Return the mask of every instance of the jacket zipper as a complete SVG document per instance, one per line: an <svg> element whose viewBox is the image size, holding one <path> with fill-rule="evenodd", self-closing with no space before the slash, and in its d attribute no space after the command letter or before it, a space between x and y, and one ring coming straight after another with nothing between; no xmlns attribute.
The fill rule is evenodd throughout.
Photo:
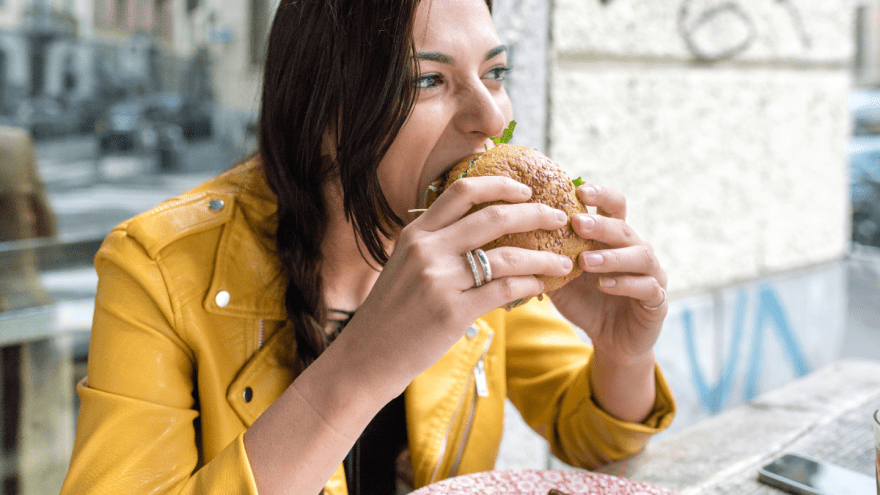
<svg viewBox="0 0 880 495"><path fill-rule="evenodd" d="M265 325L265 321L261 319L259 325L258 346L258 351L261 350L263 344L264 334Z"/></svg>
<svg viewBox="0 0 880 495"><path fill-rule="evenodd" d="M468 439L474 420L478 397L488 397L488 387L484 361L492 341L494 334L490 333L482 353L469 378L455 411L449 424L441 445L441 452L429 482L435 483L441 465L445 457L446 450L453 425L458 416L467 397L470 386L471 379L475 379L475 389L468 417L462 437L457 450L456 457L450 472L450 477L456 475L459 468L464 449Z"/></svg>

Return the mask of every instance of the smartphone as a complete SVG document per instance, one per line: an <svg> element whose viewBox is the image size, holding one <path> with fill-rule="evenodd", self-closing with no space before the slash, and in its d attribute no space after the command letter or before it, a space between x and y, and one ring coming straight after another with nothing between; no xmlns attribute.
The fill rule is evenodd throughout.
<svg viewBox="0 0 880 495"><path fill-rule="evenodd" d="M767 484L795 494L814 495L869 495L878 494L876 481L873 477L832 464L807 457L799 454L789 453L760 468L758 479Z"/></svg>

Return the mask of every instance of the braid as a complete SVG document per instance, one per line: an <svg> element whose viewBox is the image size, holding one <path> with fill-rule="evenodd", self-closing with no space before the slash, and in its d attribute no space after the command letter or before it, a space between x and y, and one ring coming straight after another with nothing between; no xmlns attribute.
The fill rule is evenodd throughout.
<svg viewBox="0 0 880 495"><path fill-rule="evenodd" d="M408 116L415 98L413 28L417 0L281 0L270 30L266 56L259 127L259 144L264 173L278 203L276 239L277 254L288 279L284 302L292 327L281 357L298 373L311 364L327 347L323 328L328 323L323 295L321 247L327 230L328 212L323 192L329 180L339 180L343 193L343 209L369 256L383 266L387 259L382 240L403 224L391 209L379 186L377 167ZM330 163L322 154L326 138L335 133L336 163Z"/></svg>
<svg viewBox="0 0 880 495"><path fill-rule="evenodd" d="M295 360L287 364L298 374L311 364L327 347L321 322L325 319L325 313L323 309L320 242L324 233L324 211L316 197L309 200L299 201L300 205L283 212L279 209L276 243L278 254L285 271L288 275L288 284L285 296L285 305L294 329ZM309 195L304 191L299 191L300 197L305 198ZM290 349L291 345L285 345L284 348Z"/></svg>

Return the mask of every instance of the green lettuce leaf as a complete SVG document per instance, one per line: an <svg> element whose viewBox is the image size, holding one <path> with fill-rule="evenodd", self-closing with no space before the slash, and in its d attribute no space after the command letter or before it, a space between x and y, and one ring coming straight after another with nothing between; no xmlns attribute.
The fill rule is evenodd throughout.
<svg viewBox="0 0 880 495"><path fill-rule="evenodd" d="M513 131L516 125L516 121L510 121L508 128L504 130L500 138L491 138L491 140L497 144L507 144L512 139Z"/></svg>

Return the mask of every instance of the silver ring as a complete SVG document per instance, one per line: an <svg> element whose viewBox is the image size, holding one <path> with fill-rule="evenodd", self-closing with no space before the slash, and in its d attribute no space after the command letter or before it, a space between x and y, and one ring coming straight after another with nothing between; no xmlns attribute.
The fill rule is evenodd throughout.
<svg viewBox="0 0 880 495"><path fill-rule="evenodd" d="M475 279L476 287L479 287L483 284L481 279L472 253L470 251L466 253L467 259L471 267L474 278Z"/></svg>
<svg viewBox="0 0 880 495"><path fill-rule="evenodd" d="M663 295L663 299L661 303L659 305L652 307L646 306L645 304L641 303L640 303L642 307L648 310L657 310L661 308L666 304L667 300L667 294L665 290L661 287L660 289Z"/></svg>
<svg viewBox="0 0 880 495"><path fill-rule="evenodd" d="M488 283L492 281L492 270L487 256L485 252L481 249L477 249L473 252L476 254L482 268L484 277L483 282Z"/></svg>

